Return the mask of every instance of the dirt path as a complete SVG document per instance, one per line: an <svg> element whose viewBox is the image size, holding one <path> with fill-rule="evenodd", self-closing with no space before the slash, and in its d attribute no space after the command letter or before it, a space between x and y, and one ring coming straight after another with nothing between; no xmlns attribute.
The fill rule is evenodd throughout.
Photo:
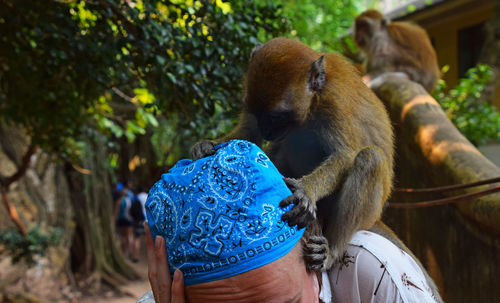
<svg viewBox="0 0 500 303"><path fill-rule="evenodd" d="M142 279L137 281L132 281L127 284L122 286L122 289L128 292L134 296L123 296L117 297L111 292L100 297L85 297L78 301L80 303L134 303L142 296L151 289L147 277L147 266L146 257L143 255L141 259L138 263L130 263L132 266L141 275Z"/></svg>

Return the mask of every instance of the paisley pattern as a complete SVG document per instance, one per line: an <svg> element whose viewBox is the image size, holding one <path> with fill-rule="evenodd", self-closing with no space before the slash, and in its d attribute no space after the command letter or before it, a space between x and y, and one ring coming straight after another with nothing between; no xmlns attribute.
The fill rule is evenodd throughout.
<svg viewBox="0 0 500 303"><path fill-rule="evenodd" d="M194 161L188 160L181 160L151 188L146 205L147 217L153 236L162 235L165 239L172 274L178 267L183 271L186 285L190 285L225 278L262 266L275 260L289 252L300 238L304 230L297 231L296 227L291 228L281 220L281 215L293 206L282 209L277 205L291 193L283 181L283 177L265 154L255 145L246 141L234 140L217 146L215 155Z"/></svg>

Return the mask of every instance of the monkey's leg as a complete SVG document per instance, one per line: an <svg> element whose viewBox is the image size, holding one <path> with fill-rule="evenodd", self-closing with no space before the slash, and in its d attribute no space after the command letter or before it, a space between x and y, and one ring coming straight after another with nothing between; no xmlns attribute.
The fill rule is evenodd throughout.
<svg viewBox="0 0 500 303"><path fill-rule="evenodd" d="M326 205L327 209L332 210L328 213L322 212L324 234L330 244L331 262L336 262L343 254L351 238L355 232L361 229L369 229L380 217L384 200L387 195L386 191L390 188L390 176L388 169L387 161L381 149L375 146L371 146L363 149L358 153L354 160L352 167L348 172L333 204L334 205Z"/></svg>

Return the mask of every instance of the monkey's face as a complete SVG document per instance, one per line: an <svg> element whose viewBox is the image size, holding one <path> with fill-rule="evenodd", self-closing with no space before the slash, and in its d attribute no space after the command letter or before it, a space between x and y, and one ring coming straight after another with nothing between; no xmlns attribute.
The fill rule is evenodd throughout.
<svg viewBox="0 0 500 303"><path fill-rule="evenodd" d="M252 85L249 80L248 84L246 98L246 105L248 112L254 115L258 123L258 127L263 138L269 141L279 141L284 138L292 130L302 124L307 117L313 94L307 90L307 85L305 79L302 84L291 82L295 84L288 84L281 87L276 83L272 85L272 78L266 83L266 87L261 87L262 82L258 85Z"/></svg>
<svg viewBox="0 0 500 303"><path fill-rule="evenodd" d="M270 141L278 141L284 138L292 129L301 124L304 118L300 113L308 110L299 106L305 102L299 102L303 99L311 98L311 96L305 95L302 90L297 90L291 85L286 85L284 90L280 90L278 86L274 86L269 83L264 87L261 86L262 82L256 84L251 81L247 81L246 107L248 112L256 117L259 130L264 139ZM267 86L274 89L267 90Z"/></svg>
<svg viewBox="0 0 500 303"><path fill-rule="evenodd" d="M290 130L294 128L297 124L298 125L296 117L295 112L290 110L291 111L273 111L256 115L260 132L264 139L270 141L278 141L286 137Z"/></svg>
<svg viewBox="0 0 500 303"><path fill-rule="evenodd" d="M371 29L369 24L367 18L360 18L358 17L355 21L355 27L354 31L355 35L354 38L357 45L362 49L366 48L366 47L368 43L368 39L371 34Z"/></svg>
<svg viewBox="0 0 500 303"><path fill-rule="evenodd" d="M370 10L358 16L355 20L354 27L354 38L357 45L363 50L365 50L371 45L375 35L377 32L384 29L387 23L383 16L377 11Z"/></svg>
<svg viewBox="0 0 500 303"><path fill-rule="evenodd" d="M252 56L245 81L245 104L247 111L256 117L261 134L266 140L275 141L282 139L294 128L301 125L307 119L314 95L320 93L325 81L324 58L300 42L283 38L276 38L257 48Z"/></svg>

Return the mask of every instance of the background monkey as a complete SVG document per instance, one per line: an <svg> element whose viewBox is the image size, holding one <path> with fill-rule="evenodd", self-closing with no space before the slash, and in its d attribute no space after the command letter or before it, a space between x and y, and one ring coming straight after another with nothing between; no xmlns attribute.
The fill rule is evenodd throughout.
<svg viewBox="0 0 500 303"><path fill-rule="evenodd" d="M261 146L263 140L271 141L267 153L283 175L288 177L285 181L294 194L284 200L283 204L295 203L295 207L282 217L291 225L306 226L317 214L330 248L329 266L343 254L350 239L357 230L370 228L380 218L382 207L390 194L393 172L393 134L388 115L382 103L363 83L356 69L338 54L320 55L302 43L284 38L278 38L270 41L254 51L246 76L244 104L239 124L223 141L236 138L249 140ZM193 157L198 158L213 152L214 141L196 144L193 150Z"/></svg>
<svg viewBox="0 0 500 303"><path fill-rule="evenodd" d="M370 74L374 78L385 72L402 72L408 76L410 80L420 83L429 93L434 89L440 76L440 72L435 51L425 30L418 25L407 22L390 22L379 12L375 10L367 10L356 18L354 26L355 40L357 45L365 55L365 60L363 66L364 72Z"/></svg>

